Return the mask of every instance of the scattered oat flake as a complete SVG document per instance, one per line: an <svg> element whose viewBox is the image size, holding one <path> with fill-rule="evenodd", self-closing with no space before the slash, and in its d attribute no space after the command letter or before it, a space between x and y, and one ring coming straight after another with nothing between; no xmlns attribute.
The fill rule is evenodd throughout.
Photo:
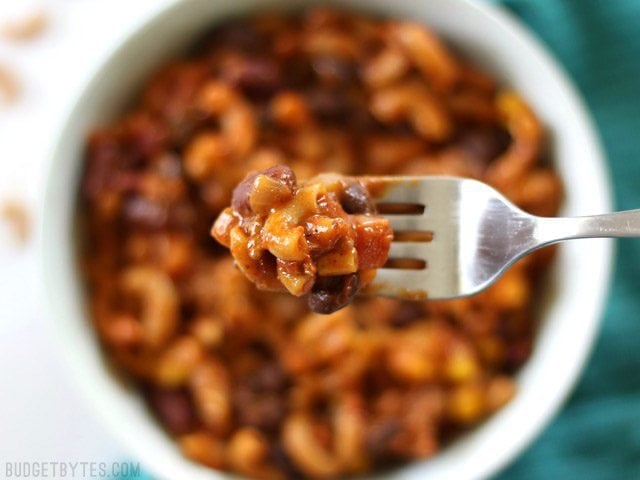
<svg viewBox="0 0 640 480"><path fill-rule="evenodd" d="M30 216L25 205L21 202L16 200L5 200L0 206L0 218L12 231L16 241L18 244L23 245L27 243L31 234Z"/></svg>
<svg viewBox="0 0 640 480"><path fill-rule="evenodd" d="M18 78L10 68L4 65L0 64L0 104L8 104L14 101L19 96L20 88Z"/></svg>
<svg viewBox="0 0 640 480"><path fill-rule="evenodd" d="M6 21L0 27L0 36L8 40L17 41L24 41L31 40L40 36L45 29L48 23L48 14L42 9L37 9L20 16Z"/></svg>

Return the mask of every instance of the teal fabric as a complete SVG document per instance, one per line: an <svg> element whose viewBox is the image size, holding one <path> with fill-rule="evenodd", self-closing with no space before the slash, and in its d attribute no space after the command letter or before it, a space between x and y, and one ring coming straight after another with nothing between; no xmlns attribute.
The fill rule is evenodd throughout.
<svg viewBox="0 0 640 480"><path fill-rule="evenodd" d="M617 255L613 287L608 300L603 326L593 354L581 381L560 414L528 451L498 476L499 480L548 480L559 479L606 480L640 479L640 240L623 240L616 243ZM614 184L616 209L640 208L640 0L502 0L503 4L533 30L563 64L581 91L595 119L605 147Z"/></svg>

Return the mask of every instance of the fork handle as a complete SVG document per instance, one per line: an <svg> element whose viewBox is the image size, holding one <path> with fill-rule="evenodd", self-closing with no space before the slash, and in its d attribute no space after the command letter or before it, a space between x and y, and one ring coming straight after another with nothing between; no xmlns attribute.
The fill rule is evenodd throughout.
<svg viewBox="0 0 640 480"><path fill-rule="evenodd" d="M539 217L537 222L535 236L541 245L570 239L589 238L624 237L640 237L640 209L631 210L599 215L592 216L561 218Z"/></svg>

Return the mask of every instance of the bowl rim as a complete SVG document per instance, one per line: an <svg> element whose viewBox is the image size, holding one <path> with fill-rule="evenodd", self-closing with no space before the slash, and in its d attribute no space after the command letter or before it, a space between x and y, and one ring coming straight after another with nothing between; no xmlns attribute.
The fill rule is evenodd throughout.
<svg viewBox="0 0 640 480"><path fill-rule="evenodd" d="M165 474L151 459L154 454L119 430L121 423L112 412L101 411L100 407L109 403L96 394L90 382L77 382L83 367L76 364L77 357L53 320L60 315L54 293L60 286L55 283L55 267L51 265L50 246L47 233L53 228L46 214L48 205L53 194L51 184L65 140L65 132L69 127L70 123L106 68L123 50L162 18L179 12L191 0L164 0L118 35L101 57L92 64L90 72L78 88L77 93L69 102L57 132L46 174L43 181L38 230L38 249L42 296L48 309L47 325L65 365L70 382L93 408L111 434L143 463L146 469L163 478ZM610 211L613 206L610 177L600 139L590 114L572 81L544 44L539 40L514 16L500 5L474 0L457 0L459 4L476 11L517 37L545 64L581 121L589 148L593 149L594 168L601 174L601 204ZM590 302L595 306L592 320L586 324L591 328L583 337L583 343L572 360L575 366L567 375L560 391L553 392L547 400L546 409L528 429L493 457L484 462L476 475L469 478L484 478L499 471L516 458L541 432L550 422L574 387L585 366L601 322L612 273L614 250L613 240L603 243L601 260L603 275L598 285L599 290L594 292ZM208 478L236 478L233 474L207 469ZM475 428L482 429L484 424Z"/></svg>

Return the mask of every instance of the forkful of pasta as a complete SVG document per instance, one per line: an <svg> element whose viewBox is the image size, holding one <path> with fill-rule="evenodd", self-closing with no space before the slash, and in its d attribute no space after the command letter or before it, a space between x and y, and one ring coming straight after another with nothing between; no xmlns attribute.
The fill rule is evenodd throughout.
<svg viewBox="0 0 640 480"><path fill-rule="evenodd" d="M541 247L569 239L604 237L640 237L640 210L585 217L567 218L538 217L522 211L489 185L472 179L438 176L347 177L334 174L326 174L298 183L292 170L284 166L276 166L261 172L250 173L235 189L231 206L223 211L212 228L212 235L222 244L230 249L237 265L247 278L263 290L286 290L297 296L305 296L311 309L320 313L331 313L349 304L358 293L378 295L410 300L449 299L476 294L492 284L517 260Z"/></svg>

